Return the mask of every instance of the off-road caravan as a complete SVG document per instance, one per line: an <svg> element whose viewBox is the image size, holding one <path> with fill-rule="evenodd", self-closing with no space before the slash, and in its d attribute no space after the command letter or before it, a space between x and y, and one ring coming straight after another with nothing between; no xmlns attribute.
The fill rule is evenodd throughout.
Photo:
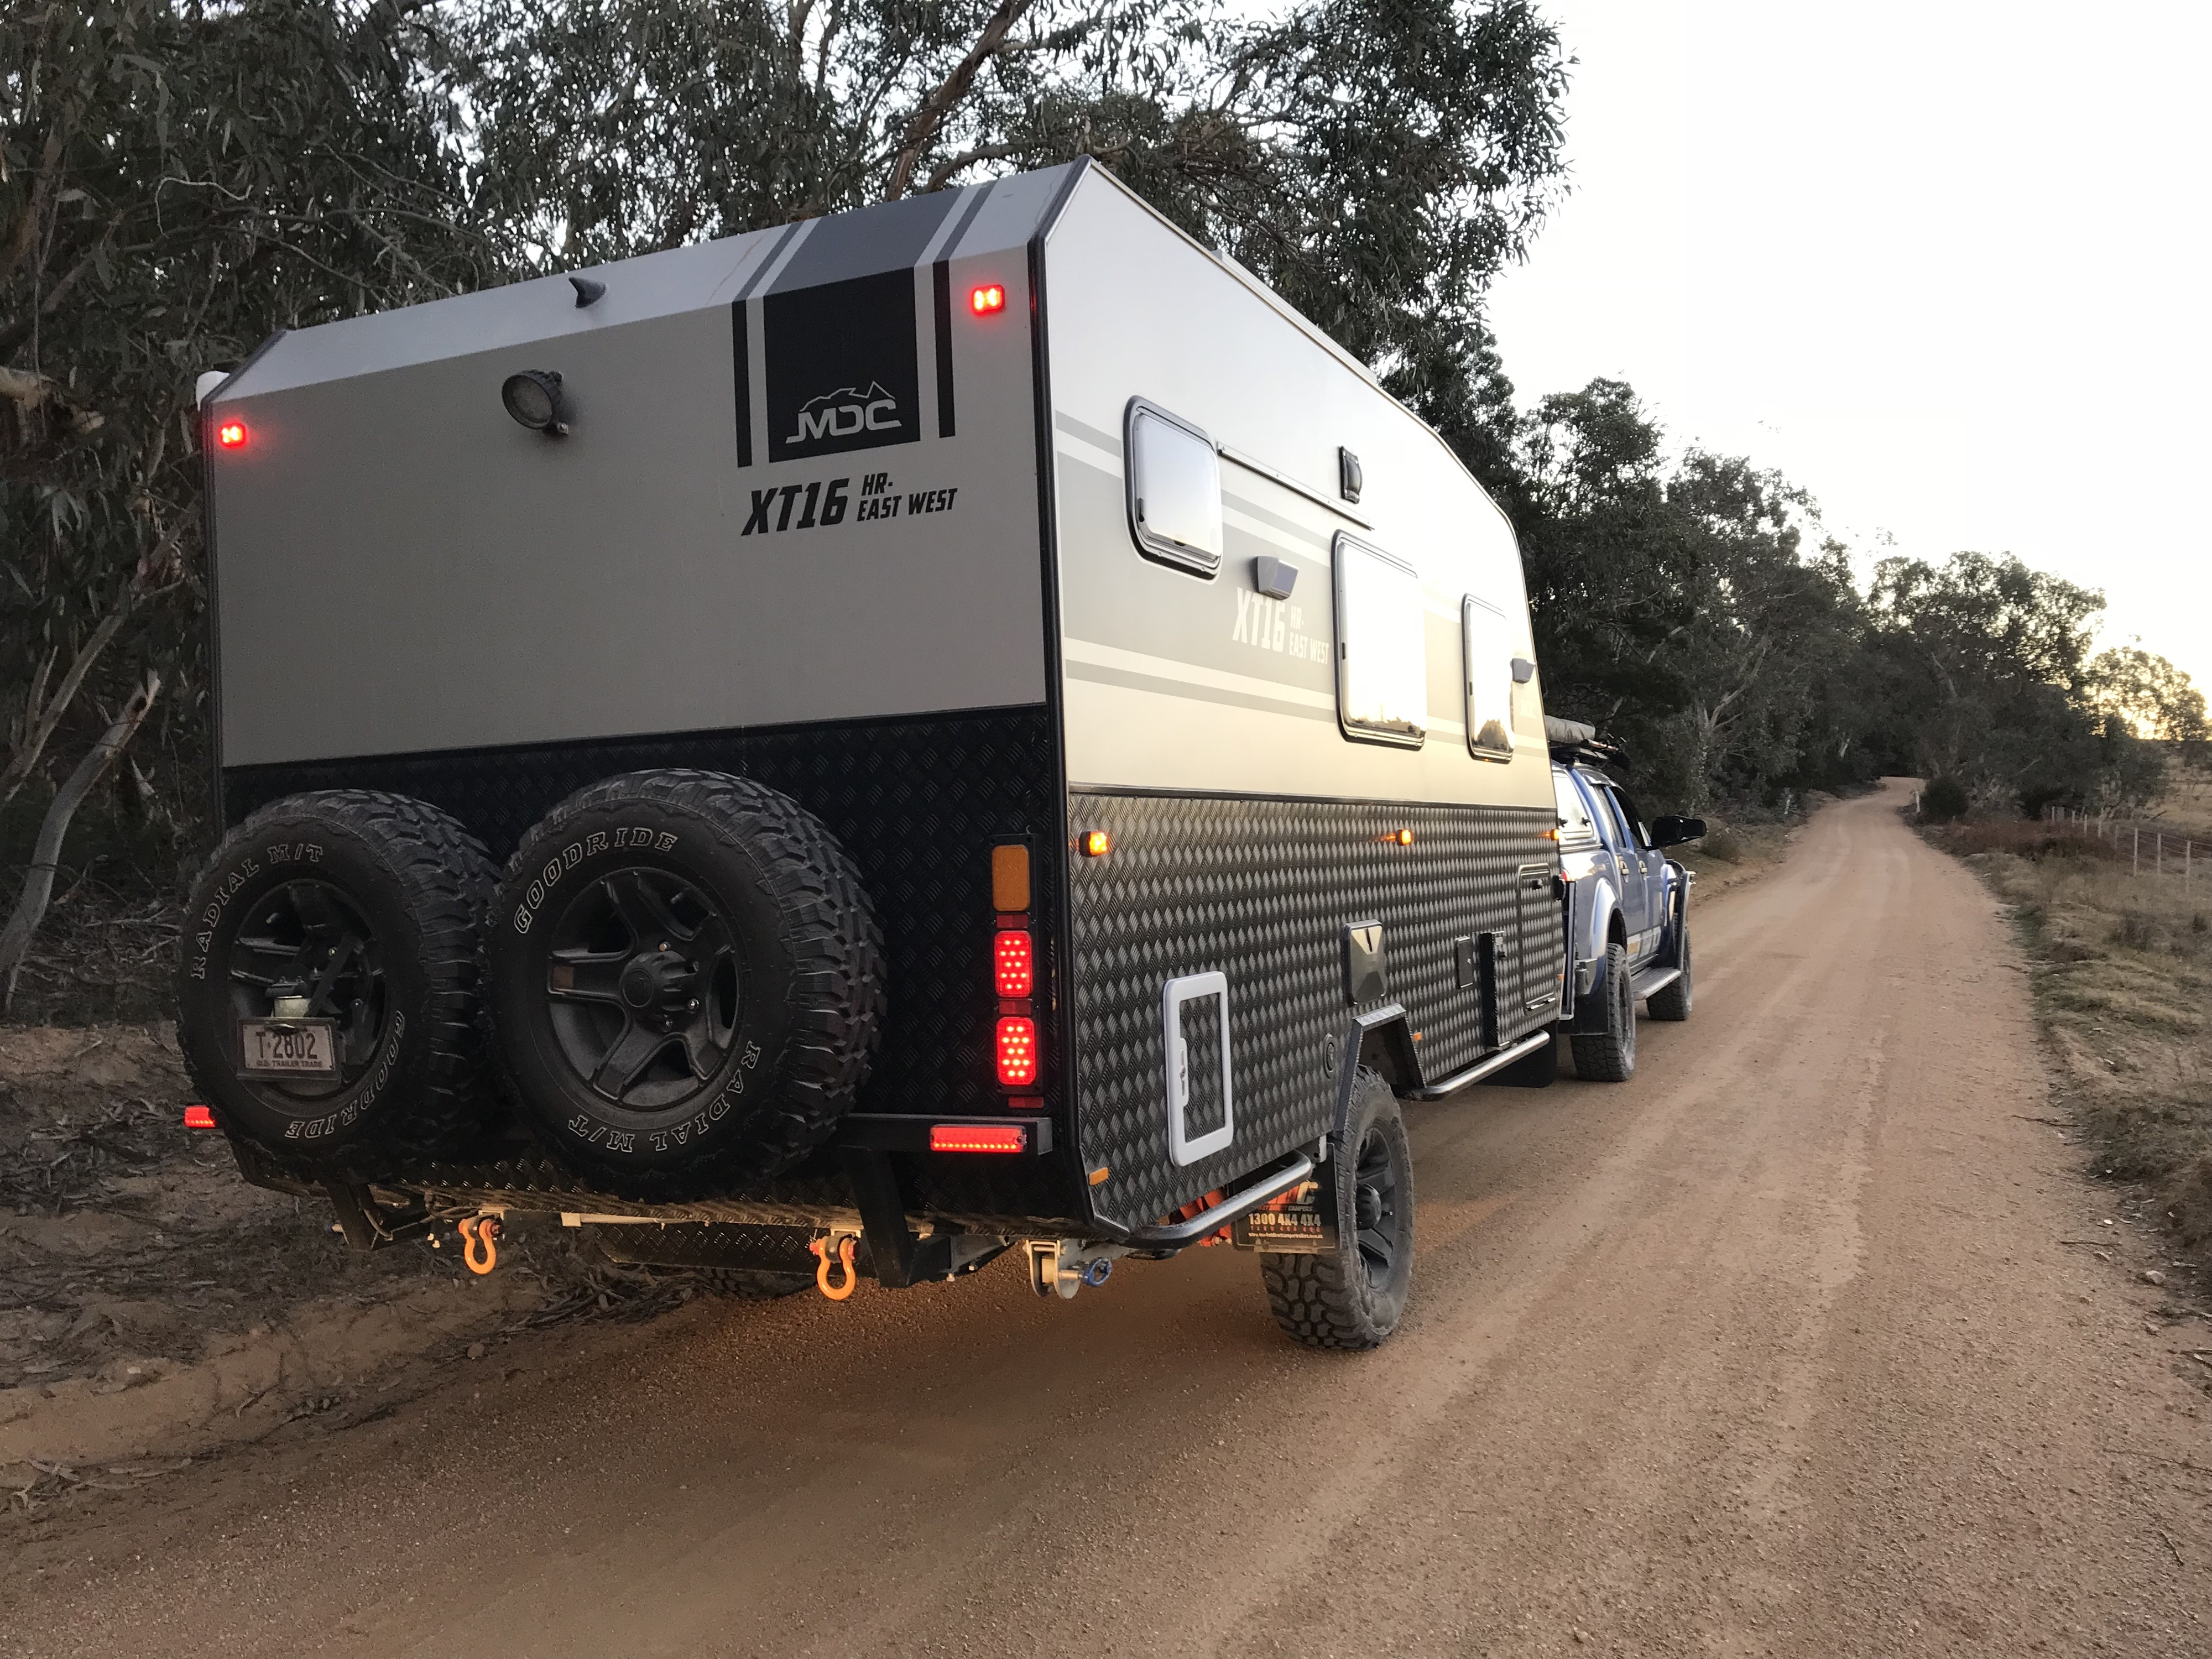
<svg viewBox="0 0 2212 1659"><path fill-rule="evenodd" d="M1413 1170L1395 1097L1435 1097L1480 1078L1547 1081L1563 965L1554 801L1520 568L1510 526L1447 449L1349 357L1242 270L1195 246L1096 166L1079 164L280 336L205 398L224 841L194 894L179 971L181 1041L209 1109L252 1181L329 1197L350 1238L368 1247L466 1222L475 1253L505 1215L556 1212L627 1260L897 1285L962 1273L1019 1243L1040 1293L1073 1295L1125 1255L1158 1255L1224 1237L1258 1252L1276 1316L1304 1342L1369 1346L1397 1322L1411 1266Z"/></svg>

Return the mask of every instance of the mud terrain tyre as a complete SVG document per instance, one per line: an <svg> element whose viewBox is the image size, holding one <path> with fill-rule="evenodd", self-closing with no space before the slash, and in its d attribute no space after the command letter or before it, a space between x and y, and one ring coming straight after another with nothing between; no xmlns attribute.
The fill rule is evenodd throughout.
<svg viewBox="0 0 2212 1659"><path fill-rule="evenodd" d="M494 1032L522 1110L566 1160L622 1196L649 1201L695 1198L775 1177L828 1139L864 1083L883 1014L884 975L880 939L859 873L828 830L790 799L746 779L700 770L663 770L617 775L574 794L525 836L494 898L486 944Z"/></svg>
<svg viewBox="0 0 2212 1659"><path fill-rule="evenodd" d="M1679 977L1645 1000L1648 1011L1653 1019L1677 1022L1688 1020L1693 1006L1693 963L1691 938L1686 915L1678 921L1679 936L1678 963L1680 971Z"/></svg>
<svg viewBox="0 0 2212 1659"><path fill-rule="evenodd" d="M1571 1042L1577 1076L1587 1080L1625 1082L1633 1074L1636 1045L1636 1001L1626 946L1616 942L1607 948L1603 989L1607 1024L1601 1032L1573 1034Z"/></svg>
<svg viewBox="0 0 2212 1659"><path fill-rule="evenodd" d="M1276 1322L1293 1340L1311 1348L1364 1350L1376 1348L1395 1331L1403 1315L1410 1286L1413 1240L1413 1188L1410 1146L1398 1102L1385 1079L1373 1069L1361 1068L1347 1132L1322 1172L1322 1203L1334 1217L1338 1244L1327 1254L1260 1254L1262 1279Z"/></svg>
<svg viewBox="0 0 2212 1659"><path fill-rule="evenodd" d="M308 1170L440 1152L481 1128L495 1097L485 1085L479 1029L479 919L495 872L485 848L447 814L418 800L375 791L331 791L289 797L257 811L222 842L191 890L178 975L178 1040L189 1075L224 1129L285 1165ZM242 1075L241 1021L274 1018L276 997L305 996L307 1018L335 1019L337 1079L249 1079Z"/></svg>

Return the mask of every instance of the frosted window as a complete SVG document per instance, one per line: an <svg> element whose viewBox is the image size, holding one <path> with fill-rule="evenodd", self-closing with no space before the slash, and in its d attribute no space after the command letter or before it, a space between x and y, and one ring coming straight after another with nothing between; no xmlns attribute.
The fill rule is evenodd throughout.
<svg viewBox="0 0 2212 1659"><path fill-rule="evenodd" d="M1512 753L1511 714L1513 637L1505 615L1484 601L1468 596L1462 600L1467 729L1471 752L1486 758L1510 759Z"/></svg>
<svg viewBox="0 0 2212 1659"><path fill-rule="evenodd" d="M1420 580L1413 568L1341 533L1334 547L1340 714L1349 735L1417 746L1424 740L1426 721L1425 627Z"/></svg>
<svg viewBox="0 0 2212 1659"><path fill-rule="evenodd" d="M1224 546L1218 459L1212 442L1200 433L1143 404L1133 404L1128 419L1127 469L1131 519L1139 549L1149 556L1210 575L1218 568Z"/></svg>

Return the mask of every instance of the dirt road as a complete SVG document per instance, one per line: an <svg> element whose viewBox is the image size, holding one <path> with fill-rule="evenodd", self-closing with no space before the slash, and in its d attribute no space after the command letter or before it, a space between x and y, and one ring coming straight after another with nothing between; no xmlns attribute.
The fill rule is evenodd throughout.
<svg viewBox="0 0 2212 1659"><path fill-rule="evenodd" d="M1408 1325L1376 1355L1311 1355L1286 1345L1267 1321L1251 1258L1223 1249L1124 1269L1072 1305L1033 1302L1010 1261L961 1285L757 1306L697 1306L642 1330L556 1334L495 1351L450 1387L372 1425L296 1447L241 1453L20 1539L0 1607L0 1651L35 1653L1039 1654L2212 1652L2212 1407L2186 1350L2212 1348L2212 1325L2159 1311L2162 1293L2063 1241L2114 1236L2048 1116L2021 969L1995 906L1966 874L1900 828L1891 796L1826 810L1779 872L1698 910L1699 1002L1687 1026L1646 1024L1634 1083L1486 1091L1414 1110L1420 1258Z"/></svg>

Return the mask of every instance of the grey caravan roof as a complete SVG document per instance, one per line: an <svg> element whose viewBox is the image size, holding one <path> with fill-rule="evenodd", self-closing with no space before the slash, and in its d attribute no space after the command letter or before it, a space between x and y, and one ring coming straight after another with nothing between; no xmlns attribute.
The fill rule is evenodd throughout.
<svg viewBox="0 0 2212 1659"><path fill-rule="evenodd" d="M520 346L758 296L912 267L926 259L960 258L1024 246L1044 227L1066 186L1086 163L1079 162L875 206L293 331L276 339L212 394L211 403L394 369L448 357ZM567 277L573 273L605 283L605 295L590 307L577 307Z"/></svg>

